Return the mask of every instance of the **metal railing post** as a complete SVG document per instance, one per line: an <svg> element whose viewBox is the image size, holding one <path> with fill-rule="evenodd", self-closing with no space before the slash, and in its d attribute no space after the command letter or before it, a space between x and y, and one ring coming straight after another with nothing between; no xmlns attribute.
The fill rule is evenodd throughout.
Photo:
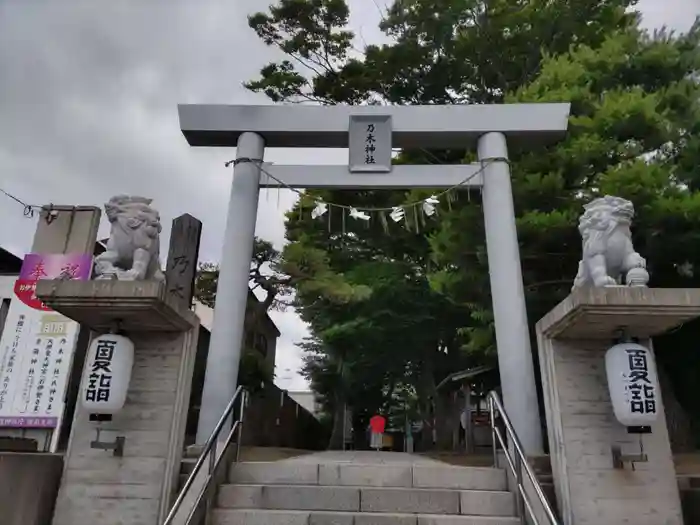
<svg viewBox="0 0 700 525"><path fill-rule="evenodd" d="M522 466L522 460L519 454L515 454L515 467L516 471L515 475L516 479L516 508L522 525L527 525L527 516L525 511L524 490L525 490L523 481Z"/></svg>
<svg viewBox="0 0 700 525"><path fill-rule="evenodd" d="M243 434L244 416L245 409L247 402L247 392L243 390L241 397L239 420L236 451L235 461L239 463L240 457L240 450L241 452Z"/></svg>
<svg viewBox="0 0 700 525"><path fill-rule="evenodd" d="M206 512L205 523L210 523L209 511L214 501L216 486L211 486L218 483L218 471L220 463L228 457L227 450L237 434L240 441L242 435L240 429L246 404L246 390L239 386L214 428L196 462L192 471L180 490L162 525L173 525L178 512L187 496L193 488L194 481L202 470L208 466L208 475L203 486L199 491L185 521L185 525L191 525L195 516L203 506ZM231 429L224 441L221 457L217 457L220 433L229 417L233 418ZM234 411L240 401L241 412L237 420ZM237 459L240 450L237 450Z"/></svg>
<svg viewBox="0 0 700 525"><path fill-rule="evenodd" d="M494 406L493 401L491 397L488 398L489 408L489 414L491 426L492 449L493 453L493 464L496 469L498 466L497 449L496 426Z"/></svg>
<svg viewBox="0 0 700 525"><path fill-rule="evenodd" d="M528 525L530 518L534 525L541 524L532 505L532 499L525 487L525 478L529 479L529 482L549 525L559 525L559 521L555 515L543 491L540 483L530 465L524 452L514 428L496 392L490 392L488 397L489 401L489 411L492 422L492 445L494 449L494 463L497 468L496 444L500 444L505 456L506 467L510 469L515 481L516 508L522 525ZM505 430L505 435L496 427L496 415L498 415Z"/></svg>
<svg viewBox="0 0 700 525"><path fill-rule="evenodd" d="M212 448L210 452L209 461L209 474L211 475L213 472L214 467L216 459L217 446L217 442L214 442Z"/></svg>

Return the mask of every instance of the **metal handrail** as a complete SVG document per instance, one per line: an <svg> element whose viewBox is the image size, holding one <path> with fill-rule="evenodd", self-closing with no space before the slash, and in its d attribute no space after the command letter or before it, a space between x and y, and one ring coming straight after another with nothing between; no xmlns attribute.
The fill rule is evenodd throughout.
<svg viewBox="0 0 700 525"><path fill-rule="evenodd" d="M209 455L209 472L205 483L198 495L185 521L185 525L190 524L205 494L210 490L219 466L236 433L238 436L235 461L239 460L243 422L243 417L247 393L243 387L239 386L228 404L203 448L193 469L181 489L162 525L171 525L198 475ZM222 452L217 459L217 445L219 436L226 422L233 412L240 396L240 408L239 419L233 422L231 429L223 445Z"/></svg>
<svg viewBox="0 0 700 525"><path fill-rule="evenodd" d="M531 518L535 525L541 525L532 508L532 503L523 483L523 469L531 482L537 497L544 511L549 525L560 525L544 493L540 484L528 462L519 439L497 393L492 390L488 396L489 411L492 434L492 439L494 466L498 466L497 453L497 439L504 452L508 465L516 480L517 488L516 494L518 510L522 525L527 523L527 514ZM496 411L503 422L514 453L510 449L503 438L501 431L497 428L495 419Z"/></svg>

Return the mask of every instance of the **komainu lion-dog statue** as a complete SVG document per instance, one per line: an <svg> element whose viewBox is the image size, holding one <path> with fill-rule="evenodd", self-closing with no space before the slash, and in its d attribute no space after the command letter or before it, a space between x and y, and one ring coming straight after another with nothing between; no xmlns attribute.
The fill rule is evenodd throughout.
<svg viewBox="0 0 700 525"><path fill-rule="evenodd" d="M112 197L104 206L107 217L111 224L111 229L106 251L95 258L95 279L142 280L152 280L163 281L165 277L160 266L159 256L160 248L160 240L159 235L162 229L159 213L150 206L152 199L137 196L120 195Z"/></svg>
<svg viewBox="0 0 700 525"><path fill-rule="evenodd" d="M645 259L634 250L630 228L634 212L633 204L625 199L613 196L606 196L596 199L584 206L584 212L579 221L579 231L582 237L582 258L579 264L578 271L572 288L618 286L623 282L629 286L646 286L649 279Z"/></svg>

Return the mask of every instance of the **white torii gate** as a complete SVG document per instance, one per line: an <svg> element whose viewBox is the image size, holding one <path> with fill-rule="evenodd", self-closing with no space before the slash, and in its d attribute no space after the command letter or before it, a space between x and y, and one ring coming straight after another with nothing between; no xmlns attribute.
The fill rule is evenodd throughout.
<svg viewBox="0 0 700 525"><path fill-rule="evenodd" d="M481 188L498 357L504 404L527 453L542 453L542 440L512 195L507 143L536 147L559 140L565 135L570 107L568 103L540 104L392 106L220 105L182 105L178 106L181 129L190 146L237 147L235 166L222 254L214 315L196 443L205 443L235 391L243 336L250 263L252 254L260 187L279 187L276 181L262 175L256 161L263 161L265 147L347 148L356 135L357 122L373 122L390 143L381 147L451 149L477 147L479 163L456 165L386 166L386 151L376 153L385 164L358 166L357 154L351 150L351 166L303 166L263 165L265 170L290 187L321 188L428 188L451 187L475 175L466 185Z"/></svg>

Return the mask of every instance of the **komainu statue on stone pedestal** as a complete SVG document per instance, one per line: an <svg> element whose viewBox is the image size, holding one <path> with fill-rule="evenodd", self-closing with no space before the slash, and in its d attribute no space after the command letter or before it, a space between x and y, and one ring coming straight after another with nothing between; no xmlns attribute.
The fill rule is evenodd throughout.
<svg viewBox="0 0 700 525"><path fill-rule="evenodd" d="M649 279L644 258L634 250L631 238L630 225L635 212L632 202L619 197L606 196L596 199L584 206L584 212L579 221L579 228L583 243L582 259L579 263L578 272L573 285L573 289L590 286L594 287L617 286L621 285L623 280L627 286L646 286Z"/></svg>
<svg viewBox="0 0 700 525"><path fill-rule="evenodd" d="M107 250L95 258L95 279L142 280L152 280L163 281L165 277L161 269L159 258L160 242L159 235L162 229L159 213L150 206L152 199L137 196L119 195L111 198L104 206L107 217L111 224L111 230L107 245Z"/></svg>

